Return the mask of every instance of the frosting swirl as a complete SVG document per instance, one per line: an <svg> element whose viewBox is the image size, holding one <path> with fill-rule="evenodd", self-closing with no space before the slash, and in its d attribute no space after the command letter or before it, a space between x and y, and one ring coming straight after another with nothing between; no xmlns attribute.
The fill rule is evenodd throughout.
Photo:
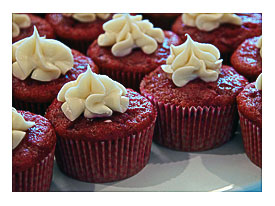
<svg viewBox="0 0 275 206"><path fill-rule="evenodd" d="M206 82L217 81L222 63L222 59L220 59L220 54L218 49L214 45L203 43L194 42L188 34L186 34L187 40L181 45L177 46L171 45L170 50L170 55L167 59L166 64L161 66L162 70L167 73L168 78L172 79L173 83L178 87L181 87L185 85L190 81L199 78Z"/></svg>
<svg viewBox="0 0 275 206"><path fill-rule="evenodd" d="M12 37L15 37L19 36L20 32L20 28L27 28L31 26L31 22L30 17L26 14L12 14Z"/></svg>
<svg viewBox="0 0 275 206"><path fill-rule="evenodd" d="M258 41L256 46L258 46L256 47L260 49L260 55L262 58L262 36L261 36Z"/></svg>
<svg viewBox="0 0 275 206"><path fill-rule="evenodd" d="M92 22L96 20L98 18L105 20L111 15L108 13L64 13L63 15L67 17L71 17L79 21L80 22L89 23L87 22Z"/></svg>
<svg viewBox="0 0 275 206"><path fill-rule="evenodd" d="M98 46L112 46L111 50L114 56L125 56L131 53L132 49L137 48L135 47L140 47L144 53L148 54L152 54L158 47L158 43L164 42L164 32L159 28L153 28L153 24L147 20L143 20L141 15L132 16L128 14L114 14L113 19L103 24L103 28L105 32L98 37Z"/></svg>
<svg viewBox="0 0 275 206"><path fill-rule="evenodd" d="M219 24L228 23L238 25L242 25L242 20L238 15L230 13L184 13L182 16L182 20L185 25L193 27L197 27L199 30L206 31L211 31L219 27L221 25Z"/></svg>
<svg viewBox="0 0 275 206"><path fill-rule="evenodd" d="M255 89L262 90L262 73L261 73L256 80L255 86L257 88Z"/></svg>
<svg viewBox="0 0 275 206"><path fill-rule="evenodd" d="M31 73L31 78L36 80L43 81L50 81L58 78L61 74L64 74L73 67L74 62L72 52L71 54L71 49L60 42L56 40L50 39L45 39L44 37L40 37L37 30L34 25L34 31L32 36L28 37L17 42L12 45L12 72L14 76L21 80L26 79Z"/></svg>
<svg viewBox="0 0 275 206"><path fill-rule="evenodd" d="M85 73L80 74L76 80L66 83L59 92L57 98L58 101L64 102L61 107L62 110L66 117L71 121L73 121L77 118L84 112L84 117L88 118L103 117L111 116L113 113L113 111L123 113L127 110L129 103L129 98L125 97L127 91L124 86L105 75L99 75L92 72L89 64Z"/></svg>
<svg viewBox="0 0 275 206"><path fill-rule="evenodd" d="M25 120L21 114L17 112L18 111L14 108L12 108L12 147L13 149L17 147L24 137L26 133L27 129L28 129L36 124L34 122L26 121Z"/></svg>

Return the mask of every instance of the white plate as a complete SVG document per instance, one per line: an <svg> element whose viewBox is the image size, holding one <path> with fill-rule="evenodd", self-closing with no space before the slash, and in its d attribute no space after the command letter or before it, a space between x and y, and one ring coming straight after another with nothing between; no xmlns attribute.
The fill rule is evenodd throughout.
<svg viewBox="0 0 275 206"><path fill-rule="evenodd" d="M256 166L249 160L244 151L243 145L240 133L239 128L234 137L231 141L220 147L212 150L194 153L174 151L160 146L153 143L150 160L146 167L136 175L125 180L109 183L99 184L95 184L83 182L68 177L61 172L55 162L54 169L53 179L50 191L261 191L261 169Z"/></svg>

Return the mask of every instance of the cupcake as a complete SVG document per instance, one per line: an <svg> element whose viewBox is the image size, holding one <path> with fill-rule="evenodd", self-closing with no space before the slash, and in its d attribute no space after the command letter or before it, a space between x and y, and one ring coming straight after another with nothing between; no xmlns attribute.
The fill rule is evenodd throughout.
<svg viewBox="0 0 275 206"><path fill-rule="evenodd" d="M262 72L262 36L258 37L256 37L250 38L246 40L236 49L231 57L231 63L237 72L246 77L250 82L254 82L257 78Z"/></svg>
<svg viewBox="0 0 275 206"><path fill-rule="evenodd" d="M172 27L172 31L176 33L185 41L186 37L185 36L186 33L190 35L194 40L203 43L208 43L212 44L218 48L220 52L226 63L230 63L230 57L234 50L245 40L252 37L256 36L260 36L262 33L262 18L261 14L249 13L234 14L230 13L186 13L176 19Z"/></svg>
<svg viewBox="0 0 275 206"><path fill-rule="evenodd" d="M144 168L149 159L155 122L157 114L155 108L147 99L131 89L125 89L124 86L104 75L98 75L92 72L88 66L87 71L79 76L77 80L69 82L63 86L58 95L46 112L46 116L52 124L57 134L57 141L56 158L57 164L63 173L71 177L82 181L98 183L115 181L127 178L134 175Z"/></svg>
<svg viewBox="0 0 275 206"><path fill-rule="evenodd" d="M45 36L47 38L55 38L54 31L52 27L47 21L40 17L32 14L17 14L13 13L12 16L12 41L13 43L30 36L32 35L34 26L36 26L37 29L41 36Z"/></svg>
<svg viewBox="0 0 275 206"><path fill-rule="evenodd" d="M85 54L89 45L103 32L102 26L107 20L111 19L112 14L104 13L67 13L63 14L59 13L53 13L51 14L47 14L45 18L53 27L59 40L67 45L71 48L75 49Z"/></svg>
<svg viewBox="0 0 275 206"><path fill-rule="evenodd" d="M41 116L25 111L18 111L14 108L12 108L12 191L14 192L25 191L23 192L32 191L49 191L52 177L54 158L54 154L56 143L56 136L53 128L48 120Z"/></svg>
<svg viewBox="0 0 275 206"><path fill-rule="evenodd" d="M163 31L158 28L153 28L153 25L147 20L143 20L141 15L132 16L128 14L115 14L112 20L106 22L103 26L105 33L100 35L97 40L92 43L87 52L87 55L92 58L95 63L99 68L100 73L104 74L121 83L126 87L138 91L140 82L144 76L152 71L162 64L164 63L170 52L169 47L172 44L177 45L181 43L180 39L177 35L170 31Z"/></svg>
<svg viewBox="0 0 275 206"><path fill-rule="evenodd" d="M148 19L149 21L153 23L154 26L159 27L165 30L171 30L171 27L174 21L175 21L177 17L181 15L180 13L144 13L142 14L144 18L144 19Z"/></svg>
<svg viewBox="0 0 275 206"><path fill-rule="evenodd" d="M65 83L76 79L78 75L86 71L86 65L89 64L94 72L97 72L97 68L91 59L85 56L76 50L72 50L57 40L47 39L40 37L36 28L34 28L33 35L17 42L12 45L12 78L13 106L18 109L26 111L30 111L34 113L43 115L49 105L56 96L61 88Z"/></svg>
<svg viewBox="0 0 275 206"><path fill-rule="evenodd" d="M230 139L237 123L237 116L236 97L248 83L246 79L235 71L232 67L222 64L219 51L216 47L210 44L194 42L188 34L186 42L178 46L171 45L171 53L167 60L166 64L159 67L144 78L141 83L140 88L141 94L148 98L157 108L158 114L154 136L154 141L159 144L175 150L186 151L199 151L211 149L220 146Z"/></svg>
<svg viewBox="0 0 275 206"><path fill-rule="evenodd" d="M262 75L261 73L255 82L251 83L245 87L243 91L237 96L237 101L238 109L240 120L241 132L243 140L245 151L250 160L255 164L260 167L262 167Z"/></svg>

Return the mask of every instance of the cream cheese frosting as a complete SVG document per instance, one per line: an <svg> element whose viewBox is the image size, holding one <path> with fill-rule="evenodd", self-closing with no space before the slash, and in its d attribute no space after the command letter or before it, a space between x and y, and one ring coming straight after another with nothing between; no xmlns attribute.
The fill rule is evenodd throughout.
<svg viewBox="0 0 275 206"><path fill-rule="evenodd" d="M96 20L98 18L105 20L110 16L110 13L64 13L63 15L67 17L71 17L76 20L80 22L89 23L87 22L92 22Z"/></svg>
<svg viewBox="0 0 275 206"><path fill-rule="evenodd" d="M57 98L58 101L64 102L61 107L62 110L66 117L71 121L73 121L79 117L83 113L85 118L107 117L112 115L114 111L118 112L123 113L127 110L129 103L129 98L125 96L127 92L126 88L124 86L105 75L99 75L92 72L89 64L85 73L80 74L76 80L66 83L59 92Z"/></svg>
<svg viewBox="0 0 275 206"><path fill-rule="evenodd" d="M262 58L262 36L261 36L258 41L256 46L258 46L256 47L260 49L260 55Z"/></svg>
<svg viewBox="0 0 275 206"><path fill-rule="evenodd" d="M74 63L73 56L70 48L58 41L53 39L48 39L39 36L38 31L34 25L34 31L32 36L28 37L17 42L12 45L12 72L14 76L21 80L25 80L31 73L31 78L40 81L50 81L58 78L62 73L63 75L73 67Z"/></svg>
<svg viewBox="0 0 275 206"><path fill-rule="evenodd" d="M14 108L12 108L12 147L13 149L16 148L25 136L27 130L33 126L36 124L34 122L26 121L25 120L21 114L17 112L18 111Z"/></svg>
<svg viewBox="0 0 275 206"><path fill-rule="evenodd" d="M20 33L20 29L23 28L27 28L31 26L31 22L30 17L26 14L12 14L12 37L16 37L19 36Z"/></svg>
<svg viewBox="0 0 275 206"><path fill-rule="evenodd" d="M257 88L255 89L262 90L262 73L261 73L256 80L255 86Z"/></svg>
<svg viewBox="0 0 275 206"><path fill-rule="evenodd" d="M211 31L217 28L222 24L224 23L228 23L236 25L240 25L242 24L242 20L238 15L230 13L184 13L182 16L182 20L185 25L198 28L199 30L206 31Z"/></svg>
<svg viewBox="0 0 275 206"><path fill-rule="evenodd" d="M172 79L173 83L178 87L182 87L192 80L199 78L206 82L217 81L222 63L222 59L220 59L220 53L218 49L214 45L203 43L194 42L188 34L186 34L187 40L181 45L177 46L171 45L170 50L170 54L166 61L166 65L161 66L162 70L167 73L168 78Z"/></svg>
<svg viewBox="0 0 275 206"><path fill-rule="evenodd" d="M158 43L162 43L164 40L164 32L159 28L153 28L153 24L146 20L142 20L142 15L132 16L128 14L114 14L113 19L103 24L103 28L105 32L98 37L98 46L112 46L111 50L113 55L118 57L125 56L131 53L132 49L137 48L137 47L141 48L143 52L147 54L151 54L156 51L158 47Z"/></svg>

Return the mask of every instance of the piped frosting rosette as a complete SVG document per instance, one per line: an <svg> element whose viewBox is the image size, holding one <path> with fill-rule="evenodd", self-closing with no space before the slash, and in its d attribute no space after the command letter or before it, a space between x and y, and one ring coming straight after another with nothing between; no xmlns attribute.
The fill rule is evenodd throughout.
<svg viewBox="0 0 275 206"><path fill-rule="evenodd" d="M242 20L238 15L230 13L184 13L182 16L182 20L185 25L198 28L199 30L206 31L211 31L219 27L221 24L228 23L236 25L240 25L242 24Z"/></svg>
<svg viewBox="0 0 275 206"><path fill-rule="evenodd" d="M105 20L111 15L108 13L64 13L63 15L67 17L71 17L76 20L80 22L87 23L92 22L96 20L98 18Z"/></svg>
<svg viewBox="0 0 275 206"><path fill-rule="evenodd" d="M186 34L187 40L181 45L177 46L171 45L170 50L170 55L167 60L165 65L161 66L163 71L167 73L168 78L172 79L173 83L178 87L182 87L192 80L199 78L206 82L217 81L222 63L222 59L220 59L220 53L218 49L214 46L210 44L194 42L188 34Z"/></svg>
<svg viewBox="0 0 275 206"><path fill-rule="evenodd" d="M260 55L262 58L262 36L261 36L258 41L256 46L258 46L256 47L260 49Z"/></svg>
<svg viewBox="0 0 275 206"><path fill-rule="evenodd" d="M12 147L13 149L16 148L25 136L26 135L26 131L31 127L35 125L35 123L34 122L26 121L25 120L21 114L17 112L18 111L14 108L12 108Z"/></svg>
<svg viewBox="0 0 275 206"><path fill-rule="evenodd" d="M34 25L34 31L32 36L28 37L17 42L12 45L12 72L14 76L21 80L25 80L30 74L32 79L40 81L50 81L58 78L61 74L65 75L64 74L73 67L74 62L72 53L70 48L58 41L53 39L47 39L44 37L40 37L38 31Z"/></svg>
<svg viewBox="0 0 275 206"><path fill-rule="evenodd" d="M148 54L152 54L158 47L158 43L164 42L164 32L159 28L153 28L153 24L147 20L143 20L141 15L132 16L128 14L114 14L113 19L103 24L103 28L105 32L98 37L98 46L112 46L111 50L114 56L125 56L131 53L132 49L137 48L137 47L141 48L144 53Z"/></svg>
<svg viewBox="0 0 275 206"><path fill-rule="evenodd" d="M255 89L262 90L262 73L261 73L256 80L255 86L257 88Z"/></svg>
<svg viewBox="0 0 275 206"><path fill-rule="evenodd" d="M12 37L16 37L20 35L20 29L27 28L31 26L31 22L30 17L26 14L12 14Z"/></svg>
<svg viewBox="0 0 275 206"><path fill-rule="evenodd" d="M126 88L124 86L105 75L99 75L92 72L88 64L86 73L80 74L76 80L66 83L62 88L57 96L57 100L63 102L61 108L66 117L71 121L73 121L79 117L83 113L86 118L106 117L112 115L114 111L118 112L123 113L127 110L129 103L129 98L125 96L127 92Z"/></svg>

